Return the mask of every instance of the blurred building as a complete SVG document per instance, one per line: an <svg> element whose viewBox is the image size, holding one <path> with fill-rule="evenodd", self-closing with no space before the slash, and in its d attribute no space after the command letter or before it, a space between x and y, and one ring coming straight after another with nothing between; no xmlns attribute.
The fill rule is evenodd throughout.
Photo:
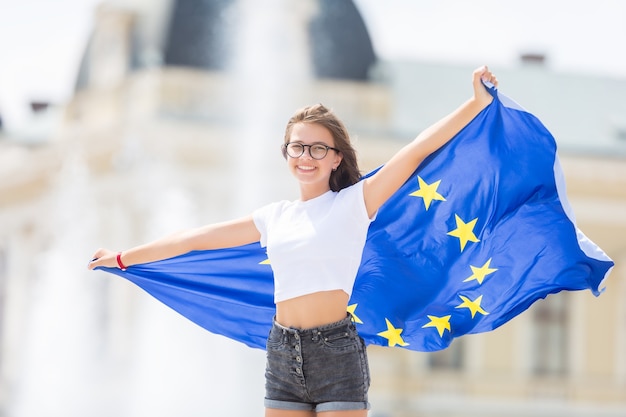
<svg viewBox="0 0 626 417"><path fill-rule="evenodd" d="M374 169L419 132L471 95L470 68L423 62L382 62L376 59L367 30L354 4L348 0L278 1L266 8L253 1L132 1L120 6L111 1L98 9L94 31L81 66L73 99L60 109L49 105L35 113L28 130L11 137L0 136L0 416L57 415L123 416L164 415L248 415L262 411L264 356L187 323L127 282L84 268L96 247L125 248L175 230L243 215L265 202L297 196L295 185L285 169L279 150L285 122L297 107L320 101L335 110L354 134L363 171ZM580 228L616 262L605 293L598 299L585 292L554 294L493 333L463 337L445 351L428 353L370 347L372 417L623 416L626 412L626 262L626 80L553 73L545 59L525 58L517 68L497 69L503 91L541 119L557 138L569 196Z"/></svg>

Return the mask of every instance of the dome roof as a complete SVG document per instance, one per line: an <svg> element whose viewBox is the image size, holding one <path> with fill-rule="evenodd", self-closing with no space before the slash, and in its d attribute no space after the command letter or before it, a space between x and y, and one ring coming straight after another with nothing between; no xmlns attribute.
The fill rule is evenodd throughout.
<svg viewBox="0 0 626 417"><path fill-rule="evenodd" d="M130 57L130 69L138 69L155 65L188 67L219 71L228 69L235 50L237 15L234 11L237 0L162 0L150 3L150 8L145 6L146 2L139 1L134 8L134 15L131 32ZM307 18L305 32L308 38L308 47L315 77L354 80L367 80L370 68L376 61L371 39L361 15L352 0L311 0L316 10ZM77 89L85 87L89 81L92 42L90 40L77 79ZM94 35L100 30L97 23Z"/></svg>
<svg viewBox="0 0 626 417"><path fill-rule="evenodd" d="M333 78L363 80L367 79L369 67L376 61L371 41L363 20L352 0L317 0L317 11L308 23L309 46L315 75L319 78ZM235 0L208 0L192 2L179 0L175 2L171 16L165 49L165 64L214 69L224 69L231 57L230 52L234 49L232 28L233 20L229 13Z"/></svg>

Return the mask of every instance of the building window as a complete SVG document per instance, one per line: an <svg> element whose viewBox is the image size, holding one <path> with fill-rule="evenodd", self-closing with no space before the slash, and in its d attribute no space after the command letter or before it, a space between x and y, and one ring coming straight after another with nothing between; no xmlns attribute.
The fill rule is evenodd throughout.
<svg viewBox="0 0 626 417"><path fill-rule="evenodd" d="M428 353L428 365L431 370L462 370L464 365L464 340L455 338L448 348L438 351Z"/></svg>
<svg viewBox="0 0 626 417"><path fill-rule="evenodd" d="M539 301L532 308L533 327L532 354L533 371L535 375L548 376L555 376L567 374L569 353L568 344L568 294L560 293Z"/></svg>

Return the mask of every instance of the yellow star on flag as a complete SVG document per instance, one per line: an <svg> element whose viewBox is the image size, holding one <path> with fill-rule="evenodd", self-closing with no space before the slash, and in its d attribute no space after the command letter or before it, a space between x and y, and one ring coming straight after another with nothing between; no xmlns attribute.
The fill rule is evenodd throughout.
<svg viewBox="0 0 626 417"><path fill-rule="evenodd" d="M475 242L479 242L479 239L474 235L473 229L478 219L477 217L466 224L456 213L455 215L456 224L457 228L447 233L448 235L456 237L460 239L460 244L461 252L463 251L468 241Z"/></svg>
<svg viewBox="0 0 626 417"><path fill-rule="evenodd" d="M271 263L269 259L269 258L261 262L258 263L261 265L270 265Z"/></svg>
<svg viewBox="0 0 626 417"><path fill-rule="evenodd" d="M388 339L388 346L393 347L397 345L402 346L408 346L409 344L405 342L400 335L404 329L396 329L386 317L385 319L387 327L387 330L382 332L378 333L378 335L387 339Z"/></svg>
<svg viewBox="0 0 626 417"><path fill-rule="evenodd" d="M422 178L418 176L418 180L419 188L418 190L410 194L410 196L418 197L422 197L425 205L426 210L428 210L430 205L433 200L446 201L444 197L437 192L437 189L441 181L441 179L431 184L427 184Z"/></svg>
<svg viewBox="0 0 626 417"><path fill-rule="evenodd" d="M436 327L440 336L443 337L444 330L451 331L450 322L451 315L440 317L428 315L427 316L431 321L422 327L423 328L432 327Z"/></svg>
<svg viewBox="0 0 626 417"><path fill-rule="evenodd" d="M467 308L470 310L472 318L474 318L476 313L480 313L484 315L490 314L481 307L482 295L478 297L473 301L466 297L461 295L458 296L464 301L455 308Z"/></svg>
<svg viewBox="0 0 626 417"><path fill-rule="evenodd" d="M496 268L490 268L490 263L492 259L491 257L482 267L478 267L470 265L473 274L462 282L467 282L473 280L477 280L479 284L482 284L486 276L496 271Z"/></svg>
<svg viewBox="0 0 626 417"><path fill-rule="evenodd" d="M354 303L356 304L349 305L347 308L348 314L349 312L352 317L353 322L360 324L364 324L363 323L360 319L355 313L355 311L358 305L358 303Z"/></svg>

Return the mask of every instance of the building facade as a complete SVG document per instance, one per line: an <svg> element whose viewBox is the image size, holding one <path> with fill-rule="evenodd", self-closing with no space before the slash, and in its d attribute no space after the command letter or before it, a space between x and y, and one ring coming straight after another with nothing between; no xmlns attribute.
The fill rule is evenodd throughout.
<svg viewBox="0 0 626 417"><path fill-rule="evenodd" d="M268 22L234 43L221 44L209 32L204 40L217 55L198 56L197 41L162 35L166 26L182 37L186 21L198 14L228 16L229 2L205 2L206 10L188 10L172 0L152 9L152 18L141 7L126 9L104 5L100 11L71 102L59 108L50 108L34 116L30 132L0 139L0 414L13 417L39 415L143 416L188 415L249 415L262 413L264 354L201 330L121 279L86 270L86 263L97 247L125 248L182 228L240 216L269 201L298 196L279 151L284 125L295 108L319 101L334 109L353 133L363 171L377 167L418 132L458 105L471 93L469 78L472 69L421 62L406 63L376 62L351 2L338 2L345 10L327 9L334 2L302 2L308 6L279 8ZM372 417L626 416L626 279L626 147L624 141L626 82L554 73L545 68L522 66L498 72L504 91L542 119L557 138L569 196L579 227L617 263L600 298L584 292L554 294L494 332L460 338L444 351L428 354L393 348L369 347L373 383L371 391ZM350 66L332 65L342 59L320 58L302 25L294 24L288 35L272 32L274 18L284 20L294 21L319 28L343 13L363 49L345 46L337 52ZM258 49L284 37L298 40L275 49ZM220 52L237 50L225 68ZM290 66L280 58L286 53L299 64ZM190 47L186 52L177 49L178 41ZM571 89L586 86L574 96Z"/></svg>

